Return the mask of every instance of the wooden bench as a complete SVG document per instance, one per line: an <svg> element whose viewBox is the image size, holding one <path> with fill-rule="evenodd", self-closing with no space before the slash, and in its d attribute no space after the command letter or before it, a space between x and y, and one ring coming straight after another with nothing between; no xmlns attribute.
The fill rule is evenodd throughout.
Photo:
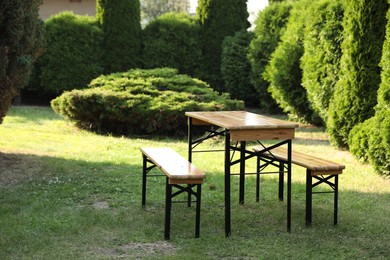
<svg viewBox="0 0 390 260"><path fill-rule="evenodd" d="M196 199L196 212L195 237L199 238L200 228L200 214L201 192L201 185L205 177L204 173L174 151L169 148L141 148L143 159L142 197L142 206L145 207L146 201L146 180L149 172L156 167L160 169L166 176L165 212L165 223L164 236L167 241L170 237L170 224L172 200L171 199L184 192L188 192L188 198L187 200L188 206L191 206L191 201L193 195ZM174 187L180 190L174 193L172 193L173 187ZM192 190L196 186L196 191Z"/></svg>
<svg viewBox="0 0 390 260"><path fill-rule="evenodd" d="M312 194L317 193L334 193L334 225L337 225L338 205L338 175L341 174L345 166L334 162L293 150L291 163L306 168L306 225L310 227L312 220ZM257 186L256 190L257 202L259 199L261 165L261 161L266 165L272 164L279 167L279 192L279 199L283 201L283 190L284 168L287 161L287 148L280 146L269 151L262 153L258 156L257 169ZM313 192L313 188L323 183L331 187L332 191L318 192ZM264 148L258 146L253 148L254 152L258 152L264 149ZM318 181L313 184L313 179ZM332 183L332 178L334 179Z"/></svg>

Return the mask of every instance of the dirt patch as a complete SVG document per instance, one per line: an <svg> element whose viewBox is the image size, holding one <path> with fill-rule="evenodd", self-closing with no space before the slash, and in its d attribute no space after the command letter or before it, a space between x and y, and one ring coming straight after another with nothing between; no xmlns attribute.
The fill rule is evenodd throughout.
<svg viewBox="0 0 390 260"><path fill-rule="evenodd" d="M42 175L42 165L40 161L36 156L29 155L23 154L14 154L4 153L0 152L0 187L8 187L16 185L22 182L30 181L36 179Z"/></svg>
<svg viewBox="0 0 390 260"><path fill-rule="evenodd" d="M100 256L106 256L111 258L140 259L148 259L156 257L172 256L171 255L175 254L177 249L173 245L165 241L160 242L152 243L132 243L120 246L115 249L103 249L98 250Z"/></svg>

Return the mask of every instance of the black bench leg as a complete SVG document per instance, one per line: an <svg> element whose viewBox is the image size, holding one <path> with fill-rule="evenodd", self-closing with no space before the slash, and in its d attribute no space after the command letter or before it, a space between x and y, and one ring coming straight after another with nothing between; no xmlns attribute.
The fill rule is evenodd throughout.
<svg viewBox="0 0 390 260"><path fill-rule="evenodd" d="M164 238L167 240L171 239L170 238L170 226L171 214L172 196L172 185L169 184L169 180L170 179L166 178L166 194L165 201L165 221Z"/></svg>
<svg viewBox="0 0 390 260"><path fill-rule="evenodd" d="M334 225L337 225L338 221L338 175L335 175L334 178L335 178L334 183Z"/></svg>
<svg viewBox="0 0 390 260"><path fill-rule="evenodd" d="M281 162L279 164L279 200L282 201L283 201L284 185L284 164L285 163Z"/></svg>
<svg viewBox="0 0 390 260"><path fill-rule="evenodd" d="M195 233L195 237L198 238L200 237L200 216L201 198L201 185L199 184L195 186L197 186L197 192L196 209L196 216Z"/></svg>
<svg viewBox="0 0 390 260"><path fill-rule="evenodd" d="M260 165L261 167L260 162L260 158L261 157L257 156L256 174L256 202L259 202L260 194Z"/></svg>
<svg viewBox="0 0 390 260"><path fill-rule="evenodd" d="M146 189L147 171L147 157L145 155L141 155L143 156L143 167L142 184L142 207L145 207L146 201Z"/></svg>
<svg viewBox="0 0 390 260"><path fill-rule="evenodd" d="M311 226L312 218L312 180L311 171L307 169L306 174L306 226Z"/></svg>

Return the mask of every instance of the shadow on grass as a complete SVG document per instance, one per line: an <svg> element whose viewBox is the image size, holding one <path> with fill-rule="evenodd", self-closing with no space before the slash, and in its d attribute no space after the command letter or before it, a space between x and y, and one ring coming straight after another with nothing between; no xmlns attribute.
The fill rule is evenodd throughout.
<svg viewBox="0 0 390 260"><path fill-rule="evenodd" d="M390 253L388 245L390 230L388 223L390 212L390 193L381 194L339 190L339 226L333 227L333 195L316 195L313 200L313 223L311 228L305 227L305 184L293 182L292 215L292 233L286 233L286 202L279 202L277 196L277 179L271 176L263 179L260 203L255 202L255 179L251 177L246 178L246 200L244 205L238 205L238 178L232 177L232 235L229 240L224 237L224 179L221 172L207 175L202 194L201 239L194 239L194 208L189 208L184 204L174 204L172 211L171 242L163 242L165 177L148 178L147 206L144 210L141 206L141 159L126 164L97 163L25 154L0 154L0 258L81 258L129 258L138 256L147 258L174 257L227 258L231 257L290 258L348 258L352 257L367 258L387 258ZM100 202L108 207L96 207Z"/></svg>

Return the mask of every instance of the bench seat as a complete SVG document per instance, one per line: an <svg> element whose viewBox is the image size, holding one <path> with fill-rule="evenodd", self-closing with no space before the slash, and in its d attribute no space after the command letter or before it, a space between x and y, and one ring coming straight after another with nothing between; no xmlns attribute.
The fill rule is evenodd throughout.
<svg viewBox="0 0 390 260"><path fill-rule="evenodd" d="M306 225L310 226L312 219L312 194L317 193L334 193L334 225L337 225L338 219L337 220L338 210L338 176L343 173L346 166L335 162L297 151L292 151L291 157L291 163L302 167L306 168ZM259 196L261 167L260 168L261 161L266 164L279 165L279 199L283 201L283 184L285 165L287 162L287 148L283 146L280 146L259 154L257 164L257 188L256 192L257 196L257 201ZM323 183L326 184L334 191L328 192L313 192L313 188ZM265 148L258 146L253 147L254 152L260 152ZM313 183L313 179L318 182ZM332 183L331 179L335 179Z"/></svg>
<svg viewBox="0 0 390 260"><path fill-rule="evenodd" d="M173 150L169 148L140 148L142 154L143 160L142 194L142 206L145 207L146 201L146 178L151 176L149 173L152 169L157 168L163 172L166 177L165 206L165 217L164 238L168 240L170 237L170 224L172 201L173 198L185 192L189 195L187 200L188 206L191 206L191 198L195 196L196 206L195 233L195 237L199 238L200 230L200 214L201 192L201 184L203 183L205 176L204 172L200 170ZM173 194L173 188L180 189ZM192 189L196 187L196 191ZM187 186L183 186L184 183Z"/></svg>

